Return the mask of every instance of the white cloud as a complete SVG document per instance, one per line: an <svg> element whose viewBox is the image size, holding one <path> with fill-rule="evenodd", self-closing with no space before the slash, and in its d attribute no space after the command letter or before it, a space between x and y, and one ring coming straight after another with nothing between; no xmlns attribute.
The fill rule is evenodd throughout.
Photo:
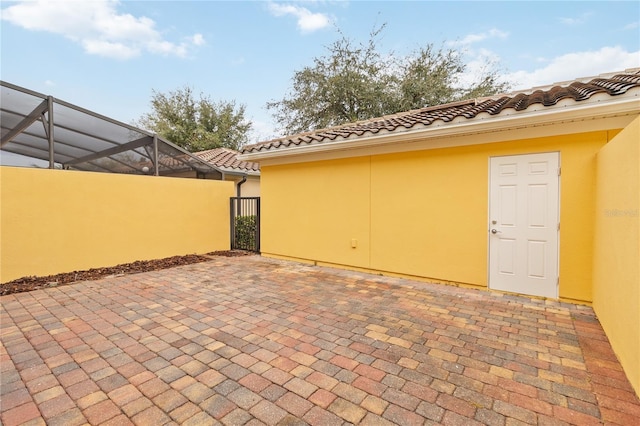
<svg viewBox="0 0 640 426"><path fill-rule="evenodd" d="M614 47L604 47L599 50L569 53L552 59L543 67L530 71L517 71L505 75L505 80L514 84L514 89L519 90L571 80L583 77L596 76L603 73L619 71L629 68L640 67L640 51L629 52L618 46Z"/></svg>
<svg viewBox="0 0 640 426"><path fill-rule="evenodd" d="M201 46L205 44L206 43L203 35L198 33L191 37L191 41L194 45L199 46Z"/></svg>
<svg viewBox="0 0 640 426"><path fill-rule="evenodd" d="M469 87L479 82L482 76L496 64L500 63L500 59L497 54L487 49L480 49L476 51L468 51L463 54L467 58L465 61L466 67L465 72L460 75L456 84L456 86L462 88Z"/></svg>
<svg viewBox="0 0 640 426"><path fill-rule="evenodd" d="M635 22L630 23L621 28L623 29L621 30L632 30L636 29L640 27L640 23L639 21L635 21Z"/></svg>
<svg viewBox="0 0 640 426"><path fill-rule="evenodd" d="M469 34L462 38L461 40L451 41L448 42L449 45L457 46L462 45L468 45L480 42L488 39L497 38L504 39L508 37L510 33L499 30L495 28L493 28L488 31L480 33L473 34Z"/></svg>
<svg viewBox="0 0 640 426"><path fill-rule="evenodd" d="M529 71L522 70L503 74L501 80L510 83L512 90L524 90L540 86L548 86L556 83L575 80L579 78L597 76L601 74L625 70L626 69L640 67L640 51L629 52L619 46L613 47L604 47L599 50L569 53L553 58L530 58L531 65L536 68ZM499 68L501 60L497 54L487 49L477 49L464 51L466 68L464 73L460 75L456 85L460 87L468 87L479 81L480 76L495 66Z"/></svg>
<svg viewBox="0 0 640 426"><path fill-rule="evenodd" d="M270 12L277 17L289 15L292 15L297 18L297 27L304 33L312 32L326 27L330 24L330 20L327 15L320 13L313 13L304 7L274 3L270 2L268 6Z"/></svg>
<svg viewBox="0 0 640 426"><path fill-rule="evenodd" d="M138 56L140 53L140 49L136 47L128 46L122 43L95 39L86 39L81 41L81 43L87 53L107 57L118 59L129 59Z"/></svg>
<svg viewBox="0 0 640 426"><path fill-rule="evenodd" d="M138 56L144 52L170 56L186 57L191 46L199 46L205 44L204 37L200 34L196 34L181 43L176 43L165 40L163 36L155 27L155 21L146 17L135 17L130 14L121 13L117 10L120 4L118 0L98 0L84 1L74 0L56 1L42 0L28 1L24 0L2 9L2 19L29 30L48 32L61 35L81 45L87 53L124 60Z"/></svg>
<svg viewBox="0 0 640 426"><path fill-rule="evenodd" d="M260 119L252 118L252 127L251 134L249 138L251 142L248 143L257 143L259 142L277 138L277 137L281 136L276 130L273 123L266 118L264 119Z"/></svg>
<svg viewBox="0 0 640 426"><path fill-rule="evenodd" d="M577 17L562 17L558 18L559 22L565 25L571 26L578 25L586 23L593 14L593 12L586 12Z"/></svg>
<svg viewBox="0 0 640 426"><path fill-rule="evenodd" d="M582 22L578 19L574 18L561 17L557 19L563 24L568 25L575 25Z"/></svg>

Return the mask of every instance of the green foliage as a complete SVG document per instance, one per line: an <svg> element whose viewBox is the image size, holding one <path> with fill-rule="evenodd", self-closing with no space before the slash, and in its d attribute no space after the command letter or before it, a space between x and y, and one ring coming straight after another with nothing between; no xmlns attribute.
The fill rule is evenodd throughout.
<svg viewBox="0 0 640 426"><path fill-rule="evenodd" d="M192 152L222 147L238 150L248 142L248 134L252 127L252 123L246 120L245 115L246 105L236 106L235 101L228 102L224 101L214 102L208 97L201 94L199 99L195 99L192 89L186 86L166 94L154 91L151 100L152 112L142 116L139 125L153 131L162 137Z"/></svg>
<svg viewBox="0 0 640 426"><path fill-rule="evenodd" d="M248 216L239 216L235 218L235 249L255 250L257 248L256 241L257 219L255 215Z"/></svg>
<svg viewBox="0 0 640 426"><path fill-rule="evenodd" d="M478 77L477 81L461 88L461 78L467 68L459 51L449 48L436 48L430 43L407 57L399 58L392 53L382 54L378 48L378 39L385 26L372 30L367 44L355 44L341 33L341 38L328 47L328 55L314 59L314 64L294 73L292 90L281 100L268 102L267 107L280 127L280 131L290 134L319 129L394 113L476 97L489 95L507 90L509 85L499 81L499 76L492 64L488 64Z"/></svg>

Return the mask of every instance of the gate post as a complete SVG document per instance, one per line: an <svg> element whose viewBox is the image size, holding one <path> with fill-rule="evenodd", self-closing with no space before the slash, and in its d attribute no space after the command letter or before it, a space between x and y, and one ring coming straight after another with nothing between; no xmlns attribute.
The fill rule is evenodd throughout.
<svg viewBox="0 0 640 426"><path fill-rule="evenodd" d="M230 197L230 242L231 250L235 249L236 247L236 232L235 228L236 216L236 212L234 204L234 197Z"/></svg>
<svg viewBox="0 0 640 426"><path fill-rule="evenodd" d="M256 200L256 210L255 214L256 218L256 230L255 247L255 251L259 253L260 253L260 241L261 223L260 225L261 219L261 215L260 213L261 209L260 200L259 196Z"/></svg>

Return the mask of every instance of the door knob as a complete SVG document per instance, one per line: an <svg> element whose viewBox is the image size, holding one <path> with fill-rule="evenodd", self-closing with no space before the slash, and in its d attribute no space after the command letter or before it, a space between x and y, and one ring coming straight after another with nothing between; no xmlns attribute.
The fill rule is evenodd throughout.
<svg viewBox="0 0 640 426"><path fill-rule="evenodd" d="M496 234L500 232L500 231L495 230L497 229L491 229L491 233L494 234Z"/></svg>

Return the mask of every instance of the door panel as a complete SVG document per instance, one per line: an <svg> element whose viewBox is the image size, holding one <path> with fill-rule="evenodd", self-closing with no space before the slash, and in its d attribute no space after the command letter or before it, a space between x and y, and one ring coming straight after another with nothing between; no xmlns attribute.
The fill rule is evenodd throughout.
<svg viewBox="0 0 640 426"><path fill-rule="evenodd" d="M514 226L517 221L517 187L514 185L503 185L499 187L500 193L500 209L501 213L500 222L501 226Z"/></svg>
<svg viewBox="0 0 640 426"><path fill-rule="evenodd" d="M514 275L516 270L515 265L515 256L517 252L516 241L512 239L505 238L501 238L495 243L499 245L498 257L498 266L500 274Z"/></svg>
<svg viewBox="0 0 640 426"><path fill-rule="evenodd" d="M528 226L531 227L543 228L548 226L547 220L548 220L546 213L547 211L548 189L547 185L530 185L528 188L528 198L527 202L528 212L527 219L528 217Z"/></svg>
<svg viewBox="0 0 640 426"><path fill-rule="evenodd" d="M527 276L530 278L539 278L544 279L548 272L545 267L545 254L547 242L545 241L528 241L528 250L527 254L528 266L528 272Z"/></svg>
<svg viewBox="0 0 640 426"><path fill-rule="evenodd" d="M489 288L523 294L557 298L558 251L559 153L545 153L502 157L495 157L490 159L489 256Z"/></svg>

